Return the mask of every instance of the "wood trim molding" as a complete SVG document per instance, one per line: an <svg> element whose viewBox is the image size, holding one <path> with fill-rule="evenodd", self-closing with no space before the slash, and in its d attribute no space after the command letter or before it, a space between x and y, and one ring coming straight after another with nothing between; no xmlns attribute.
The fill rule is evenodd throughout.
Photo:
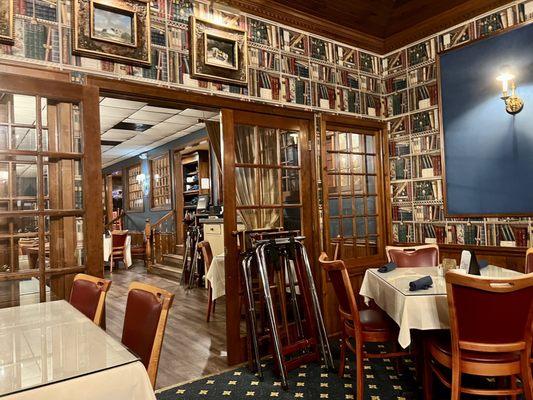
<svg viewBox="0 0 533 400"><path fill-rule="evenodd" d="M385 40L382 55L392 51L425 38L452 27L484 13L513 2L509 0L473 0L462 4L430 18L407 29L389 36Z"/></svg>
<svg viewBox="0 0 533 400"><path fill-rule="evenodd" d="M354 46L380 54L384 52L384 43L383 39L351 28L338 25L334 25L329 21L300 12L290 7L261 0L224 0L225 3L244 12L260 17L281 23L307 32L316 34Z"/></svg>

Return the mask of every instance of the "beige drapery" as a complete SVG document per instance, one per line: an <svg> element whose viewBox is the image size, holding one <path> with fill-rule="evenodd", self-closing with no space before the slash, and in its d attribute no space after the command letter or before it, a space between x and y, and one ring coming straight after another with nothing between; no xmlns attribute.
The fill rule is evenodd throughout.
<svg viewBox="0 0 533 400"><path fill-rule="evenodd" d="M279 170L271 168L260 168L236 167L235 171L236 177L236 193L237 207L242 206L274 205L280 203L279 182ZM243 125L236 125L236 144L235 148L236 163L247 164L262 164L279 165L278 155L278 135L277 130ZM272 208L267 208L238 210L248 230L252 229L277 227L280 223L280 209Z"/></svg>

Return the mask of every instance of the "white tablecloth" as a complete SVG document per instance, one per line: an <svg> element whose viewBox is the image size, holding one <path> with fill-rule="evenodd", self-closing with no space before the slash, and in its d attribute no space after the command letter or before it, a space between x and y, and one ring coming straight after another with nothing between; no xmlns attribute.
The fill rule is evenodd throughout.
<svg viewBox="0 0 533 400"><path fill-rule="evenodd" d="M449 329L449 318L445 279L437 274L437 267L420 267L416 268L399 268L387 273L380 273L375 269L368 269L365 274L360 292L368 304L370 298L395 321L400 328L398 342L404 348L408 347L411 342L410 329L428 330L439 329ZM430 274L433 281L433 287L427 290L422 290L414 292L408 292L409 282ZM520 275L520 273L491 265L481 270L482 276L499 277L506 277Z"/></svg>
<svg viewBox="0 0 533 400"><path fill-rule="evenodd" d="M112 250L112 238L105 235L103 235L103 249L104 261L108 262L110 258ZM125 253L124 260L125 266L129 268L132 264L131 247L131 237L129 234L126 239L125 246Z"/></svg>
<svg viewBox="0 0 533 400"><path fill-rule="evenodd" d="M99 372L17 393L2 398L8 400L70 400L74 399L79 400L155 400L156 398L147 374L146 370L141 362L135 362Z"/></svg>
<svg viewBox="0 0 533 400"><path fill-rule="evenodd" d="M212 296L213 300L214 300L225 295L225 264L224 266L225 259L224 254L219 254L213 258L212 262L206 275L206 279L210 282L212 290Z"/></svg>

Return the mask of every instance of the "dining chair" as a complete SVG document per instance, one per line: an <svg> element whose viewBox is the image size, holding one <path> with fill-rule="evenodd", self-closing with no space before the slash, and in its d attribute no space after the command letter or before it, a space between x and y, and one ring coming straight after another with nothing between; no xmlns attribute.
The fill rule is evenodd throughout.
<svg viewBox="0 0 533 400"><path fill-rule="evenodd" d="M530 359L532 342L533 304L533 276L491 279L449 271L446 275L447 294L450 318L451 336L443 333L427 339L424 379L424 399L432 399L433 374L446 386L451 389L451 400L459 400L461 393L480 396L516 396L522 393L526 400L533 399L533 379L531 373ZM509 388L483 389L463 385L462 374L484 377L510 378L511 383ZM516 376L521 376L522 387L516 387ZM443 371L451 370L451 381Z"/></svg>
<svg viewBox="0 0 533 400"><path fill-rule="evenodd" d="M381 309L371 309L359 310L346 266L342 260L328 261L327 254L323 252L319 259L319 263L329 276L339 303L339 313L342 326L342 335L340 347L341 352L340 357L339 376L344 377L346 349L352 351L356 357L356 400L362 400L364 392L364 377L363 362L365 358L384 358L401 357L413 354L406 351L397 351L398 328L394 321L387 316ZM384 343L389 341L393 347L393 352L375 354L366 352L364 348L364 343Z"/></svg>
<svg viewBox="0 0 533 400"><path fill-rule="evenodd" d="M125 262L126 241L128 236L128 230L120 231L116 230L111 232L112 244L112 248L110 260L110 272L113 272L114 263L120 261Z"/></svg>
<svg viewBox="0 0 533 400"><path fill-rule="evenodd" d="M428 244L430 245L409 246L405 247L393 246L386 246L386 253L389 262L394 262L399 267L423 267L438 266L439 262L439 247L435 244Z"/></svg>
<svg viewBox="0 0 533 400"><path fill-rule="evenodd" d="M533 246L526 251L525 270L525 272L526 274L531 273L533 273Z"/></svg>
<svg viewBox="0 0 533 400"><path fill-rule="evenodd" d="M111 285L112 281L80 273L74 277L70 294L69 303L88 318L92 320L97 325L102 327L104 317L105 303L106 295Z"/></svg>
<svg viewBox="0 0 533 400"><path fill-rule="evenodd" d="M123 328L122 337L122 343L140 358L147 371L152 386L155 387L156 380L162 344L169 310L172 304L175 295L163 289L153 286L138 282L132 282L129 287Z"/></svg>
<svg viewBox="0 0 533 400"><path fill-rule="evenodd" d="M212 263L213 257L212 250L208 241L203 241L198 244L198 248L201 250L203 262L204 262L205 273L206 275ZM206 283L208 290L208 304L206 316L206 321L209 322L210 320L211 313L214 313L215 309L216 301L212 299L212 290L210 282L206 278Z"/></svg>

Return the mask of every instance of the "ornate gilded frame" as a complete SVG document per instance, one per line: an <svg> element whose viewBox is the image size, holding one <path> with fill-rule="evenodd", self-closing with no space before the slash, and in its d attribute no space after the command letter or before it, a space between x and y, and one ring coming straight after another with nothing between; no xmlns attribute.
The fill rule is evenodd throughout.
<svg viewBox="0 0 533 400"><path fill-rule="evenodd" d="M246 86L248 82L248 74L247 35L246 31L235 27L220 25L210 21L204 20L191 16L190 19L190 37L191 43L190 47L191 57L191 74L193 78L217 81L238 85ZM228 42L235 42L234 51L235 67L224 67L217 64L209 63L206 58L208 49L207 42L208 37Z"/></svg>
<svg viewBox="0 0 533 400"><path fill-rule="evenodd" d="M150 21L150 6L148 0L73 0L72 21L72 27L73 53L77 55L142 66L151 66L151 44ZM129 14L133 19L134 40L133 44L124 43L108 39L98 38L94 33L94 26L93 22L95 5L100 8L115 12L119 14Z"/></svg>
<svg viewBox="0 0 533 400"><path fill-rule="evenodd" d="M2 8L0 8L0 26L0 43L11 45L15 44L14 43L14 4L14 0L2 0ZM3 11L7 4L7 10Z"/></svg>

